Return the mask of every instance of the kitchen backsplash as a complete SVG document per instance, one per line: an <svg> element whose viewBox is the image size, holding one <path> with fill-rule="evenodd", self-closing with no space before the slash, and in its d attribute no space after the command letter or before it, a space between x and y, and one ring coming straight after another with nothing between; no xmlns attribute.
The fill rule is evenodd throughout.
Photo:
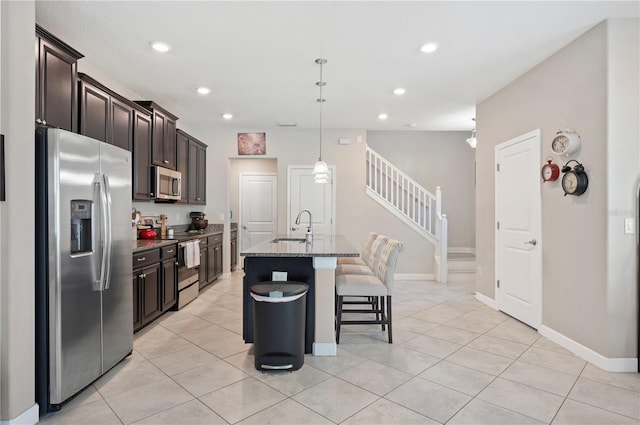
<svg viewBox="0 0 640 425"><path fill-rule="evenodd" d="M187 224L187 225L191 223L190 213L194 211L201 211L206 213L205 218L209 220L209 222L216 222L215 217L209 215L206 211L204 206L186 205L166 203L142 202L132 202L132 207L142 212L142 216L158 216L161 214L167 214L167 225L171 226Z"/></svg>

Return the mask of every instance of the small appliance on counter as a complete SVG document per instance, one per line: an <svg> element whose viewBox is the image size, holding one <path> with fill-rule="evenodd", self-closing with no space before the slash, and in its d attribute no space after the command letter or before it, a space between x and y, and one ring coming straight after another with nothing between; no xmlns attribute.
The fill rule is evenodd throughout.
<svg viewBox="0 0 640 425"><path fill-rule="evenodd" d="M192 222L189 226L188 233L203 233L205 228L208 226L208 220L204 219L205 213L201 212L191 212L190 215Z"/></svg>

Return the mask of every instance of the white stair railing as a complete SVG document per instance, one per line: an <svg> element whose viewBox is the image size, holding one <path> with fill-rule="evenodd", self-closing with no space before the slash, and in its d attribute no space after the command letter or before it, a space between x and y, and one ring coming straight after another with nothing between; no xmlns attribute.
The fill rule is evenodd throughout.
<svg viewBox="0 0 640 425"><path fill-rule="evenodd" d="M440 187L436 187L436 196L412 179L368 146L366 146L366 175L367 193L392 213L401 219L425 238L431 241L436 247L434 256L435 266L435 276L437 281L446 282L447 274L447 218L441 211L442 198Z"/></svg>

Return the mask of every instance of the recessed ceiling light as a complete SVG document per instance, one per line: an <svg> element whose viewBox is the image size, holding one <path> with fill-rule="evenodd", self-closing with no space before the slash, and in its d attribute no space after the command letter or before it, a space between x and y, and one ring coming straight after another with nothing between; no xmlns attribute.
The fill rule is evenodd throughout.
<svg viewBox="0 0 640 425"><path fill-rule="evenodd" d="M163 42L155 41L157 42L151 42L150 44L152 48L158 52L165 53L163 52L168 52L171 48L169 45Z"/></svg>
<svg viewBox="0 0 640 425"><path fill-rule="evenodd" d="M420 50L425 53L431 53L437 50L439 46L440 45L436 42L428 42L421 47Z"/></svg>
<svg viewBox="0 0 640 425"><path fill-rule="evenodd" d="M197 92L202 95L206 95L210 93L212 91L208 88L203 86L197 88Z"/></svg>
<svg viewBox="0 0 640 425"><path fill-rule="evenodd" d="M385 113L382 113L378 115L378 119L382 120L386 120L388 117L389 116Z"/></svg>
<svg viewBox="0 0 640 425"><path fill-rule="evenodd" d="M402 95L406 93L406 91L405 89L400 87L401 88L398 88L394 89L393 93L397 95Z"/></svg>
<svg viewBox="0 0 640 425"><path fill-rule="evenodd" d="M230 113L224 113L222 116L223 119L228 120L232 119L233 117L234 116Z"/></svg>

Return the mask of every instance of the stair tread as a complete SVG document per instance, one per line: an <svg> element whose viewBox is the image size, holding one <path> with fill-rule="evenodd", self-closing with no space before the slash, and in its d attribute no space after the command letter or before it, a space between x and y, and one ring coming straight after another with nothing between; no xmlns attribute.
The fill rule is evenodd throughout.
<svg viewBox="0 0 640 425"><path fill-rule="evenodd" d="M448 260L473 261L475 261L476 257L476 255L472 253L467 253L461 252L463 253L455 252L448 252L447 254Z"/></svg>

